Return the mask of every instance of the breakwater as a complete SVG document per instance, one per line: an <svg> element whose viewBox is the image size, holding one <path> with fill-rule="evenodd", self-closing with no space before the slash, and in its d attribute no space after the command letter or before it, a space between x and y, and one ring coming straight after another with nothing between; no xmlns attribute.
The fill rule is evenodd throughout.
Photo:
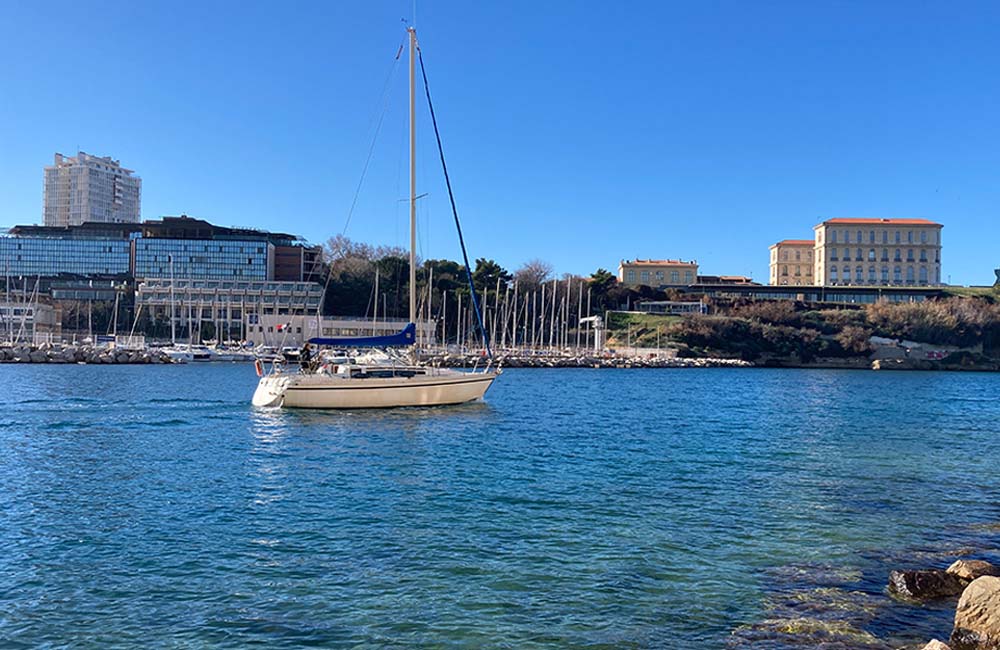
<svg viewBox="0 0 1000 650"><path fill-rule="evenodd" d="M173 360L161 351L148 349L139 350L104 348L89 346L53 346L44 344L40 346L17 345L0 347L0 363L42 363L65 364L73 363L96 364L154 364L173 363Z"/></svg>
<svg viewBox="0 0 1000 650"><path fill-rule="evenodd" d="M681 358L661 356L633 356L617 355L605 356L582 354L543 354L499 353L494 357L494 365L511 368L696 368L719 367L753 367L753 363L738 359L716 358ZM446 367L461 367L466 368L483 365L487 361L482 355L470 353L439 353L421 356L422 360L432 365Z"/></svg>

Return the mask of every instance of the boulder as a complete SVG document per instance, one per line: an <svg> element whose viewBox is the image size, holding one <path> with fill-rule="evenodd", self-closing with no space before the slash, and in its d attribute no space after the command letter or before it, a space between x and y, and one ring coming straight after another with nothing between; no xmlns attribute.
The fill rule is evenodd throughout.
<svg viewBox="0 0 1000 650"><path fill-rule="evenodd" d="M891 594L908 600L925 600L952 596L960 594L968 583L957 576L942 570L894 571L890 572L889 579L889 590Z"/></svg>
<svg viewBox="0 0 1000 650"><path fill-rule="evenodd" d="M973 581L983 576L991 576L1000 577L1000 568L988 562L981 560L956 560L946 571L968 581Z"/></svg>
<svg viewBox="0 0 1000 650"><path fill-rule="evenodd" d="M37 350L32 352L28 355L32 363L43 363L48 361L48 355L46 351L42 350Z"/></svg>
<svg viewBox="0 0 1000 650"><path fill-rule="evenodd" d="M973 581L964 591L957 607L954 627L950 641L953 650L1000 650L1000 577L984 576Z"/></svg>

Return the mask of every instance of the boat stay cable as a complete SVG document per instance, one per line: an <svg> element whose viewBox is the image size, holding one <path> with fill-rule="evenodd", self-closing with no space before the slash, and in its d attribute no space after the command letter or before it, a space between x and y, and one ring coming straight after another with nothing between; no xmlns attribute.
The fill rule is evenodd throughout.
<svg viewBox="0 0 1000 650"><path fill-rule="evenodd" d="M422 56L422 50L418 47L417 49L421 72L430 115L433 127L448 194L462 252L475 313L485 349L490 359L494 359L484 324L480 304L474 284L470 265L448 171L445 160L442 143L431 98L427 76Z"/></svg>

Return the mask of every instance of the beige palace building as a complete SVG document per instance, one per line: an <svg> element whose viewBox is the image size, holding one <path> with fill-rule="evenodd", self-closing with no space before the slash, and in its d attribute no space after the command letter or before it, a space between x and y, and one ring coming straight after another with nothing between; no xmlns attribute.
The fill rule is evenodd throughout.
<svg viewBox="0 0 1000 650"><path fill-rule="evenodd" d="M774 286L787 285L806 285L810 286L814 284L814 254L815 242L811 240L784 240L770 246L769 284Z"/></svg>
<svg viewBox="0 0 1000 650"><path fill-rule="evenodd" d="M638 286L643 285L655 288L671 286L689 286L696 283L698 274L698 265L696 261L636 259L634 260L621 260L618 271L618 281L627 286Z"/></svg>
<svg viewBox="0 0 1000 650"><path fill-rule="evenodd" d="M941 284L941 224L922 219L833 218L815 226L815 258L814 281L817 286L932 286Z"/></svg>

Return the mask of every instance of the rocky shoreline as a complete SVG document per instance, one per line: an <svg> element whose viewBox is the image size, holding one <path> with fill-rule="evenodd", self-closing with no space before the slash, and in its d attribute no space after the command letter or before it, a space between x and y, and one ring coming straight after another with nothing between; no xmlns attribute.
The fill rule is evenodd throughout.
<svg viewBox="0 0 1000 650"><path fill-rule="evenodd" d="M965 531L944 547L924 547L888 553L873 550L864 552L866 568L798 564L765 569L766 585L761 619L734 628L726 645L729 650L796 650L800 649L855 650L1000 650L1000 523L963 527Z"/></svg>
<svg viewBox="0 0 1000 650"><path fill-rule="evenodd" d="M721 367L754 367L753 363L737 359L715 358L691 358L627 356L616 355L610 356L586 355L530 355L501 353L496 355L493 364L506 368L696 368ZM423 355L422 360L434 366L458 368L469 368L483 365L485 361L483 356L475 354L446 354Z"/></svg>
<svg viewBox="0 0 1000 650"><path fill-rule="evenodd" d="M161 351L148 349L136 350L105 348L96 348L92 346L53 346L44 344L40 346L17 345L0 347L0 363L41 363L64 364L167 364L175 362Z"/></svg>

